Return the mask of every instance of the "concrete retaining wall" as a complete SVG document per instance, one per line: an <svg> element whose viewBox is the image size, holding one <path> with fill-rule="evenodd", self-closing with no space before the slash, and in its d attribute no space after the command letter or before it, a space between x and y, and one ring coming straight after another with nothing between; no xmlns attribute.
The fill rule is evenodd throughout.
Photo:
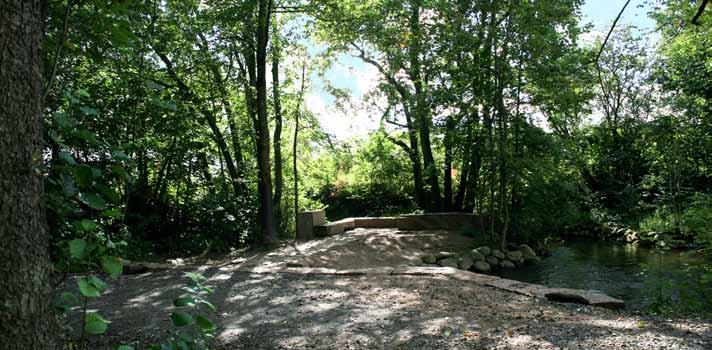
<svg viewBox="0 0 712 350"><path fill-rule="evenodd" d="M471 229L480 230L480 217L474 214L462 213L444 213L410 214L394 217L366 217L348 218L333 222L326 222L324 210L299 213L297 239L310 239L315 237L322 237L340 234L355 228L396 228L400 230L456 230Z"/></svg>

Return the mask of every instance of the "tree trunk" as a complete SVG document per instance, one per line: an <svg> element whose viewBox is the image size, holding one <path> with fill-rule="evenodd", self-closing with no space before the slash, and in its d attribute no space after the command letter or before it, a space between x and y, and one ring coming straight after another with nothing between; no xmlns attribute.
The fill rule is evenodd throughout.
<svg viewBox="0 0 712 350"><path fill-rule="evenodd" d="M293 157L293 174L294 178L293 188L294 222L294 232L296 237L298 224L299 204L298 170L297 161L297 152L299 128L299 122L301 110L301 104L303 99L305 88L305 82L307 58L307 54L305 50L305 58L302 67L300 92L295 111L295 120L292 151Z"/></svg>
<svg viewBox="0 0 712 350"><path fill-rule="evenodd" d="M443 209L448 212L452 210L452 203L453 199L452 192L452 171L453 149L454 127L455 122L452 116L448 116L446 122L446 127L444 141L445 154L444 161L443 186L443 194L444 198Z"/></svg>
<svg viewBox="0 0 712 350"><path fill-rule="evenodd" d="M275 226L272 189L271 172L269 119L268 121L266 80L267 46L269 35L269 23L271 8L271 0L260 0L258 6L258 16L256 37L257 41L256 54L256 80L257 108L256 141L258 161L258 186L260 202L259 213L261 236L262 243L267 244L277 243L278 238Z"/></svg>
<svg viewBox="0 0 712 350"><path fill-rule="evenodd" d="M428 186L426 193L427 211L439 211L441 207L441 202L437 170L433 156L430 138L430 132L431 120L429 108L426 104L423 88L423 83L419 57L421 49L420 24L420 9L422 4L422 0L413 0L411 15L409 22L411 33L411 37L409 51L409 58L410 66L408 72L410 78L413 83L415 93L414 96L413 111L416 118L417 126L419 133L421 151L423 158L423 165Z"/></svg>
<svg viewBox="0 0 712 350"><path fill-rule="evenodd" d="M282 122L283 122L280 97L279 68L279 38L276 34L272 44L273 51L272 54L272 83L273 93L274 111L275 127L273 140L274 158L274 182L275 180L274 192L275 224L278 229L283 232L281 223L282 215L281 206L283 190L283 164L281 146Z"/></svg>
<svg viewBox="0 0 712 350"><path fill-rule="evenodd" d="M3 172L0 180L0 276L0 343L4 349L57 349L56 335L53 312L51 305L49 246L49 237L45 222L43 199L41 118L42 114L42 85L40 53L44 24L44 11L43 2L39 0L0 0L0 107L0 168Z"/></svg>

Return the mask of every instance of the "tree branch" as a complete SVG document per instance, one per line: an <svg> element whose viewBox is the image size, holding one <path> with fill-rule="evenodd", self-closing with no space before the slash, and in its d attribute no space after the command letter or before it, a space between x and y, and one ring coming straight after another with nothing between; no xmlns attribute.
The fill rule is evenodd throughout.
<svg viewBox="0 0 712 350"><path fill-rule="evenodd" d="M702 15L709 1L710 0L702 0L702 1L696 13L692 19L691 22L696 25L701 25L701 22L699 22L699 19Z"/></svg>
<svg viewBox="0 0 712 350"><path fill-rule="evenodd" d="M631 0L627 0L623 7L620 11L612 24L612 25L606 37L599 50L598 54L597 54L595 59L596 60L592 61L597 63L610 37L615 28L617 23L621 17L626 8L629 4Z"/></svg>

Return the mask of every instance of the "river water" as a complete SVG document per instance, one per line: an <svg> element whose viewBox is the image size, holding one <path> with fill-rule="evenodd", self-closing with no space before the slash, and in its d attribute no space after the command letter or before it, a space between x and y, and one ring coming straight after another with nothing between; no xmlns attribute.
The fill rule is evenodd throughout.
<svg viewBox="0 0 712 350"><path fill-rule="evenodd" d="M543 259L539 264L508 270L500 270L496 274L502 277L525 282L541 284L552 287L558 287L599 290L625 301L628 309L648 309L659 307L664 300L664 305L685 311L707 311L712 313L712 261L698 254L672 251L660 252L628 244L593 241L571 241L556 245L551 250L551 256Z"/></svg>

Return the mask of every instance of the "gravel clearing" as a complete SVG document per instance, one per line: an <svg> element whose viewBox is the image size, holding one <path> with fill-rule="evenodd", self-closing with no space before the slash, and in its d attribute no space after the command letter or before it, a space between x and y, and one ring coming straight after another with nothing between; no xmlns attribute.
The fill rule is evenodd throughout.
<svg viewBox="0 0 712 350"><path fill-rule="evenodd" d="M211 298L219 313L212 318L221 326L214 343L216 349L523 349L712 349L712 325L709 320L660 318L631 311L617 311L573 304L556 303L512 293L475 283L441 276L368 275L364 276L269 273L259 274L245 271L246 267L258 268L283 263L287 255L294 258L294 247L253 258L238 259L201 268L172 269L119 278L105 296L89 303L90 309L99 309L112 323L106 336L96 338L90 348L97 349L134 342L143 343L163 339L170 324L171 301L180 293L179 286L186 282L182 275L185 270L201 271L217 290ZM326 238L321 244L331 244L332 249L338 245ZM335 238L353 243L353 238Z"/></svg>

